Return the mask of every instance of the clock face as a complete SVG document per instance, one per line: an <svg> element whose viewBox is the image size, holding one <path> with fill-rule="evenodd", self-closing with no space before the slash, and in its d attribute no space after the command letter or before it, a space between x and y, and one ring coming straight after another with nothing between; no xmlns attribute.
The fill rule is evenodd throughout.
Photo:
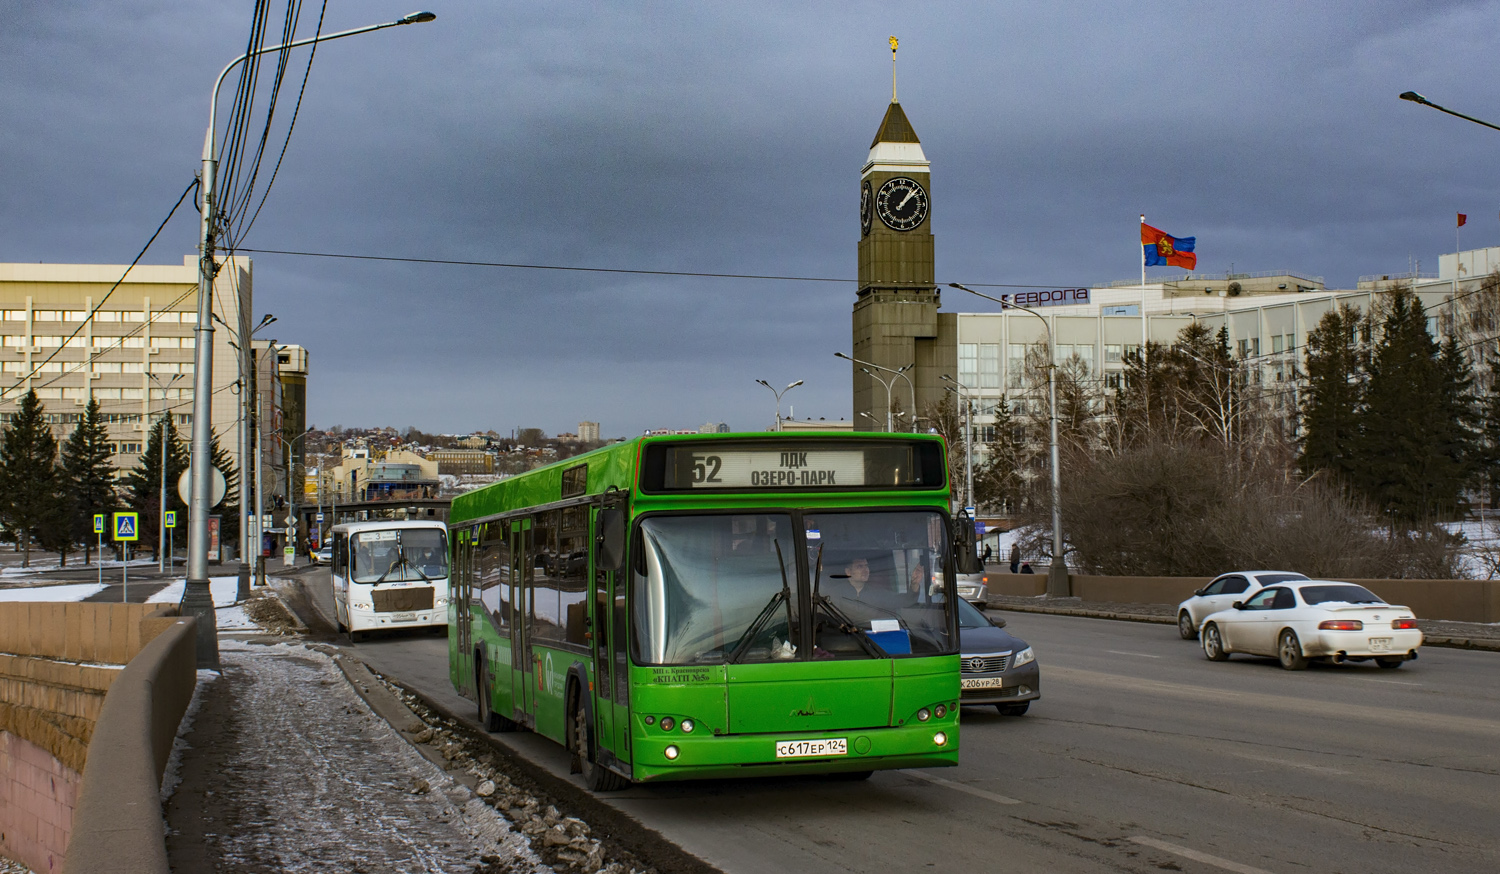
<svg viewBox="0 0 1500 874"><path fill-rule="evenodd" d="M866 236L871 232L873 216L873 202L872 187L869 181L865 181L862 186L860 211L862 234Z"/></svg>
<svg viewBox="0 0 1500 874"><path fill-rule="evenodd" d="M927 193L919 183L907 177L895 177L886 181L875 196L875 208L882 221L893 230L908 231L920 226L927 216L929 207Z"/></svg>

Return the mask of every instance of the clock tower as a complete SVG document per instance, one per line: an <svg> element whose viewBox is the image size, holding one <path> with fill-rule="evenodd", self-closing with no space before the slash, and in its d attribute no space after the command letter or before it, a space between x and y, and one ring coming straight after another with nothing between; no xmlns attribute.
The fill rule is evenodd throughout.
<svg viewBox="0 0 1500 874"><path fill-rule="evenodd" d="M874 138L860 180L860 240L858 246L858 290L852 318L853 357L893 371L904 368L912 387L900 376L872 367L879 380L861 371L861 365L853 365L853 412L856 430L885 430L887 405L904 416L895 417L895 431L911 431L914 418L943 397L939 374L957 374L956 314L939 314L940 296L935 280L934 238L931 228L930 166L917 136L892 88L894 97ZM891 382L890 398L881 382Z"/></svg>

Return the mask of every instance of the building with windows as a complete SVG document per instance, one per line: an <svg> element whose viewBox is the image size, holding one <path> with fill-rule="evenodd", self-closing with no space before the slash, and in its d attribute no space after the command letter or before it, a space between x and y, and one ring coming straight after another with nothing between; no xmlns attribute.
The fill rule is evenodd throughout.
<svg viewBox="0 0 1500 874"><path fill-rule="evenodd" d="M192 422L198 270L196 256L185 256L183 265L126 265L0 264L0 421L8 421L26 391L35 389L58 439L65 439L80 419L90 397L99 400L119 470L133 469L149 438L151 423L165 411L186 438ZM238 326L251 305L251 261L245 257L227 258L214 282L213 309L221 323L215 323L212 423L221 445L238 463L238 356L225 325Z"/></svg>
<svg viewBox="0 0 1500 874"><path fill-rule="evenodd" d="M598 422L583 421L578 424L577 436L580 441L586 443L596 443L600 442L600 426Z"/></svg>

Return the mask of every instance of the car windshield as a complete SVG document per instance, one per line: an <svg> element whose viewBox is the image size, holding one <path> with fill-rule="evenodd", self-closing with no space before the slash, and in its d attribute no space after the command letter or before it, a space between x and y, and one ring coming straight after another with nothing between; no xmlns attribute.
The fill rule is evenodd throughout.
<svg viewBox="0 0 1500 874"><path fill-rule="evenodd" d="M358 532L353 537L351 576L354 582L364 584L422 581L433 581L447 577L446 532L433 528L414 528L410 529L392 529Z"/></svg>
<svg viewBox="0 0 1500 874"><path fill-rule="evenodd" d="M824 513L804 515L799 529L791 513L647 516L640 524L639 548L632 561L636 661L645 665L693 664L924 655L955 652L949 609L941 593L941 573L946 564L946 525L938 512Z"/></svg>
<svg viewBox="0 0 1500 874"><path fill-rule="evenodd" d="M1352 584L1305 586L1300 589L1303 600L1307 605L1314 605L1340 602L1354 604L1385 604L1383 600L1364 587Z"/></svg>
<svg viewBox="0 0 1500 874"><path fill-rule="evenodd" d="M960 628L972 628L989 627L992 623L976 608L967 601L960 599L955 602L958 616L958 624Z"/></svg>
<svg viewBox="0 0 1500 874"><path fill-rule="evenodd" d="M1276 574L1258 574L1255 578L1261 586L1268 586L1283 582L1307 580L1309 578L1304 575L1295 573L1280 573Z"/></svg>

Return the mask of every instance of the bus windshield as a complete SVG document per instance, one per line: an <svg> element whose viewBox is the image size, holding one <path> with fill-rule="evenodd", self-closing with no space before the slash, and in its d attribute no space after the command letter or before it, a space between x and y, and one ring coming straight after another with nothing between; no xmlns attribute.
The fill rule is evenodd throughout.
<svg viewBox="0 0 1500 874"><path fill-rule="evenodd" d="M653 665L861 658L955 652L941 582L946 560L946 528L941 514L931 511L909 512L834 512L803 515L798 526L787 513L650 516L641 522L642 554L635 559L634 584L637 661Z"/></svg>
<svg viewBox="0 0 1500 874"><path fill-rule="evenodd" d="M355 583L366 584L424 581L431 582L446 578L448 574L446 532L433 528L391 529L359 532L354 535L351 556L351 578Z"/></svg>

